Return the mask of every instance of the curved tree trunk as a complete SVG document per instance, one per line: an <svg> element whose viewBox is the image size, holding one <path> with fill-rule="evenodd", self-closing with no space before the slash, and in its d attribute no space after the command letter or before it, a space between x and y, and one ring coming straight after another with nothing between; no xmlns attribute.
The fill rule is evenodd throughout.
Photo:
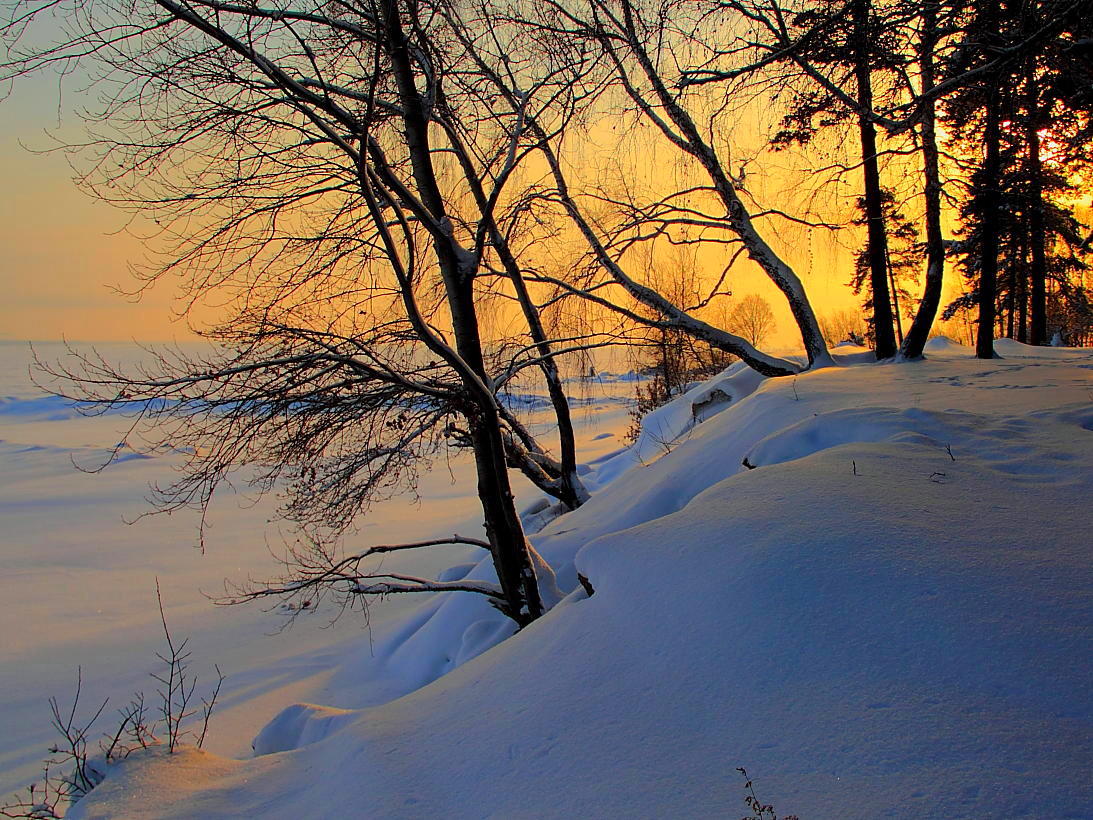
<svg viewBox="0 0 1093 820"><path fill-rule="evenodd" d="M936 136L936 106L931 96L924 104L921 127L924 180L926 260L926 271L922 298L912 324L903 341L900 353L903 358L913 359L921 356L938 311L942 294L945 262L944 242L941 223L941 191L938 150ZM934 50L937 42L937 7L933 0L927 0L923 12L923 29L919 53L923 97L929 95L935 84Z"/></svg>
<svg viewBox="0 0 1093 820"><path fill-rule="evenodd" d="M636 281L628 275L611 256L571 195L560 162L547 142L545 132L532 121L537 136L541 141L540 148L554 179L560 202L585 239L600 264L616 282L626 290L632 298L653 310L674 327L719 349L737 356L749 366L766 376L777 377L797 374L800 370L794 363L762 353L743 338L714 327L682 310L656 291ZM822 335L818 335L818 348L809 354L810 362L829 363L830 359ZM650 326L662 327L663 323L656 321L646 321ZM815 321L805 298L802 304ZM609 308L614 307L602 300L595 300ZM640 317L627 313L637 321L645 321ZM577 295L582 295L578 288L570 288Z"/></svg>
<svg viewBox="0 0 1093 820"><path fill-rule="evenodd" d="M568 506L570 510L576 509L589 498L589 494L577 474L575 436L568 399L564 391L558 367L538 309L533 303L520 268L505 242L501 240L498 229L493 225L496 249L515 290L533 342L540 360L539 367L544 377L558 426L558 437L560 456L559 475L555 484L536 485Z"/></svg>
<svg viewBox="0 0 1093 820"><path fill-rule="evenodd" d="M622 0L623 16L628 49L632 52L663 110L679 133L675 133L652 109L651 104L627 80L624 85L629 95L648 118L678 147L698 160L709 175L714 188L726 209L728 222L743 244L751 260L757 264L785 296L799 329L810 366L830 363L831 359L816 317L799 278L769 245L755 227L750 214L711 144L705 141L689 113L679 104L677 96L667 87L646 50L636 29L630 0ZM624 73L625 69L619 65L619 71Z"/></svg>

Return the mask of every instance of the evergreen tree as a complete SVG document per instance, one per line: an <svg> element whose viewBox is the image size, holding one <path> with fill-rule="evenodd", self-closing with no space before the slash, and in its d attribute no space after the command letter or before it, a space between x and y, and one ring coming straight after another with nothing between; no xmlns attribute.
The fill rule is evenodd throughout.
<svg viewBox="0 0 1093 820"><path fill-rule="evenodd" d="M988 2L969 20L962 47L949 67L952 76L976 76L946 102L946 119L958 154L981 157L970 173L970 195L959 211L964 234L960 264L970 291L950 307L966 306L973 296L979 309L978 356L990 356L994 332L1034 344L1045 344L1054 332L1066 333L1065 328L1048 326L1049 290L1053 301L1070 300L1074 310L1055 309L1056 316L1071 315L1079 322L1084 296L1081 226L1072 207L1076 181L1090 167L1089 116L1071 78L1088 68L1088 52L1083 53L1081 31L1089 18L1072 15L1074 4L1048 0Z"/></svg>

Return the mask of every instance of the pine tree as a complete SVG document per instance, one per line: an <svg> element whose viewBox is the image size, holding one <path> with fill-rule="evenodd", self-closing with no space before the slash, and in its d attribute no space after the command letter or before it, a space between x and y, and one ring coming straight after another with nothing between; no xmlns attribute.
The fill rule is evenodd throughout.
<svg viewBox="0 0 1093 820"><path fill-rule="evenodd" d="M1046 344L1052 332L1067 332L1061 325L1048 327L1048 301L1068 301L1070 309L1053 308L1056 318L1069 315L1080 325L1084 302L1082 229L1073 209L1074 180L1090 169L1089 112L1078 105L1085 97L1073 94L1073 76L1081 75L1083 62L1080 31L1089 18L1072 15L1073 5L1050 0L992 1L972 16L965 32L965 43L949 66L951 76L977 75L946 102L946 118L958 153L982 156L970 173L970 195L959 211L964 234L960 264L970 292L952 304L947 313L974 300L979 309L978 356L990 357L994 332L1034 344Z"/></svg>

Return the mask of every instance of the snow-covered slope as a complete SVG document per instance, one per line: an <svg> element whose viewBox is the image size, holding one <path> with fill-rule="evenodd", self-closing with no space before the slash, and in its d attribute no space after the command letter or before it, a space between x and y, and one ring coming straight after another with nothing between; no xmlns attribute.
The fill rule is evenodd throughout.
<svg viewBox="0 0 1093 820"><path fill-rule="evenodd" d="M505 641L505 623L480 602L456 596L431 601L375 634L372 646L345 645L329 691L361 690L357 710L291 705L261 734L254 759L235 762L197 751L131 757L71 813L78 818L311 817L734 817L745 813L738 766L747 766L763 799L804 818L1093 817L1093 504L1093 353L998 344L1002 359L983 363L952 342L934 341L924 362L877 365L847 354L842 365L788 379L763 381L734 369L657 414L645 430L657 453L623 451L594 463L596 494L586 506L549 524L534 540L572 593L543 619ZM574 585L577 570L592 580L593 597Z"/></svg>
<svg viewBox="0 0 1093 820"><path fill-rule="evenodd" d="M161 670L154 654L165 647L154 594L158 578L169 623L177 639L188 637L200 695L215 678L214 663L227 675L205 748L229 757L249 754L254 736L287 704L303 699L352 708L383 702L430 681L453 666L445 657L416 651L431 632L418 630L414 641L399 643L399 635L414 631L406 615L422 620L437 603L396 597L330 625L331 614L321 608L303 613L286 632L281 607L217 607L204 595L221 593L224 579L268 578L279 574L283 535L269 521L274 511L270 498L257 503L248 493L224 492L209 511L206 551L194 549L199 518L196 510L146 518L148 485L170 483L183 456L167 447L146 457L122 446L117 463L100 473L81 472L98 468L128 435L132 421L121 414L84 418L67 403L44 394L29 378L30 350L26 344L0 343L0 576L0 805L41 774L41 761L58 738L50 725L49 696L67 705L74 691L78 666L82 671L81 715L89 718L108 695L111 700L95 729L103 729L135 691L152 696L157 686L149 674ZM474 497L473 458L458 452L425 472L418 487L421 499L405 496L373 508L347 539L346 548L459 534L481 535L481 514ZM612 428L624 426L632 383L609 376L570 385L582 457L592 459L619 447ZM469 571L482 555L476 547L447 546L421 553L387 556L385 569L429 576ZM100 349L109 360L132 365L145 359L139 346L118 344ZM65 355L63 344L36 344L37 353L47 362ZM372 662L372 635L392 648L384 664ZM517 474L513 484L523 504L538 492ZM459 661L488 645L487 636L470 636ZM438 619L431 629L445 628L461 641L464 627ZM546 416L531 411L530 422L542 424Z"/></svg>

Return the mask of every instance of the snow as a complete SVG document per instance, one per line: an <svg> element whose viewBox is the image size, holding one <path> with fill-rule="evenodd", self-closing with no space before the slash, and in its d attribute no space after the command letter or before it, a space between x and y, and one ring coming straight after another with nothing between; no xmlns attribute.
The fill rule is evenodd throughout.
<svg viewBox="0 0 1093 820"><path fill-rule="evenodd" d="M0 792L0 801L38 776L46 749L55 742L46 698L69 702L79 666L83 676L82 705L89 714L109 695L111 699L101 729L137 690L152 696L157 685L151 679L163 642L154 592L158 576L170 625L176 637L189 637L200 691L215 681L214 662L228 675L205 747L226 756L250 755L253 738L282 708L295 701L330 699L352 708L385 700L428 682L451 666L447 660L416 659L413 644L401 648L372 685L358 686L347 666L369 669L381 625L435 609L440 602L400 595L331 624L336 612L300 611L290 629L282 631L289 613L279 607L215 607L206 596L223 592L223 581L273 577L282 570L274 556L283 552L282 534L270 522L274 505L242 495L225 497L213 506L205 554L195 548L198 517L190 511L146 518L148 484L171 481L180 454L165 451L144 459L125 449L119 463L99 473L80 472L100 467L126 433L126 418L116 415L85 419L63 401L43 394L27 376L32 351L23 343L0 343L0 492L0 537L5 563L0 578ZM348 540L346 548L463 534L482 537L481 518L475 506L471 458L462 455L438 462L422 476L419 488L423 503L407 497L374 508ZM487 574L472 575L483 553L475 547L447 546L416 554L410 564L398 553L376 561L386 569L454 580L451 567L462 567L462 577L492 578ZM579 435L590 438L600 430L592 422L610 418L621 425L632 385L571 384L570 391L587 399L574 413ZM137 362L145 356L135 345L110 344L99 348L112 361ZM491 636L461 641L452 650L462 659L484 650ZM451 605L495 615L480 596L466 595ZM585 443L584 451L594 457L618 444L611 439ZM62 344L36 344L45 361L64 355ZM529 485L514 474L514 486L530 499L535 497Z"/></svg>
<svg viewBox="0 0 1093 820"><path fill-rule="evenodd" d="M328 631L325 612L302 613L290 633L270 636L277 615L184 604L167 613L209 661L230 659L224 713L213 718L210 752L133 754L69 814L75 818L304 817L731 817L745 814L739 765L747 768L763 801L804 818L1093 817L1093 561L1088 534L1093 525L1093 351L998 343L999 360L979 361L964 346L931 340L924 361L874 364L860 348L837 348L834 366L786 379L764 380L737 365L649 416L635 448L620 447L629 382L579 412L581 456L593 498L578 511L546 521L532 539L568 594L546 616L518 634L481 596L453 594L374 605L367 633L349 615ZM76 436L52 434L44 421L3 419L5 516L35 548L12 552L17 578L0 581L30 612L26 627L4 620L4 674L17 673L0 698L0 719L29 727L19 715L65 665L112 657L118 669L140 669L137 653L155 642L144 583L154 569L176 597L214 572L261 575L258 510L225 509L206 568L192 551L166 548L180 530L157 518L138 525L160 548L146 550L95 515L175 456L127 462L98 476L63 476L57 464ZM384 535L477 534L465 481L449 487L432 471L422 507L379 513L375 530ZM456 548L411 559L421 575L492 580L479 550ZM23 727L0 760L6 770L22 765L32 732ZM523 486L524 513L540 517L549 508ZM578 571L596 588L591 598L576 581ZM81 551L79 534L107 548ZM90 442L88 420L47 422L81 427Z"/></svg>

